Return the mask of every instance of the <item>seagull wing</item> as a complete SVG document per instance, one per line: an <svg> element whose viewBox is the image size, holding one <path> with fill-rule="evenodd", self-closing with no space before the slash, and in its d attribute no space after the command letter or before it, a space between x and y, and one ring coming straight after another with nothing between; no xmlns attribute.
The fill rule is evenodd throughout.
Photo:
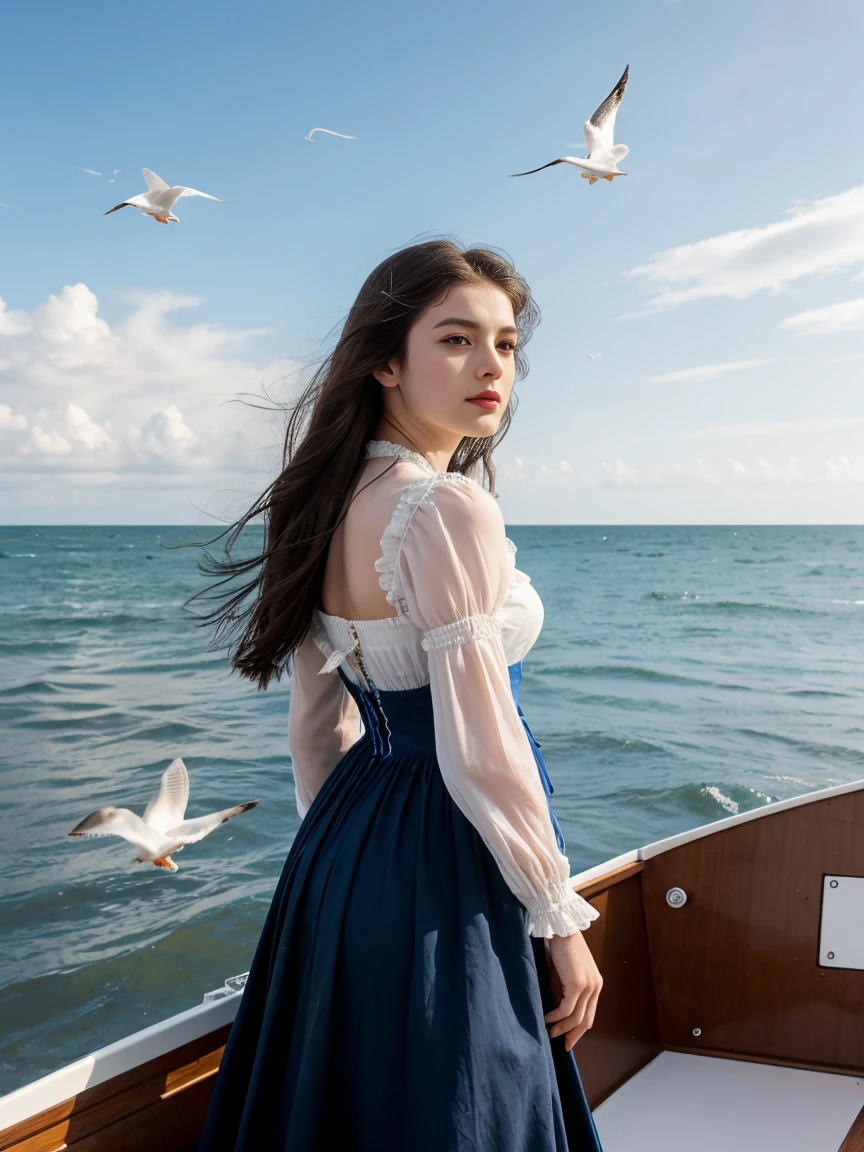
<svg viewBox="0 0 864 1152"><path fill-rule="evenodd" d="M86 817L67 834L87 838L115 835L123 837L141 851L159 857L166 845L166 839L158 831L144 823L141 817L127 809L110 807L97 810Z"/></svg>
<svg viewBox="0 0 864 1152"><path fill-rule="evenodd" d="M629 70L629 63L614 88L594 112L583 128L586 144L589 154L611 147L613 143L615 122L617 111L627 85Z"/></svg>
<svg viewBox="0 0 864 1152"><path fill-rule="evenodd" d="M509 175L514 176L518 176L530 174L537 172L547 167L566 162L569 162L563 158L559 158L532 170Z"/></svg>
<svg viewBox="0 0 864 1152"><path fill-rule="evenodd" d="M107 215L123 207L128 206L139 208L140 210L147 211L158 207L158 199L155 194L147 193L142 193L127 199L101 215Z"/></svg>
<svg viewBox="0 0 864 1152"><path fill-rule="evenodd" d="M189 187L171 188L171 193L178 192L178 198L185 197L198 196L215 200L222 203L226 202L210 194Z"/></svg>
<svg viewBox="0 0 864 1152"><path fill-rule="evenodd" d="M348 135L324 128L312 128L309 133L304 139L312 140L315 132L322 132L343 138L356 140L358 138L352 135Z"/></svg>
<svg viewBox="0 0 864 1152"><path fill-rule="evenodd" d="M259 803L255 801L242 804L217 812L179 823L165 830L166 837L177 840L181 840L185 843L193 843L202 839L230 818L255 806Z"/></svg>
<svg viewBox="0 0 864 1152"><path fill-rule="evenodd" d="M147 168L142 168L142 172L150 192L157 193L167 191L169 186L165 181L151 170Z"/></svg>
<svg viewBox="0 0 864 1152"><path fill-rule="evenodd" d="M188 801L189 793L189 784L188 773L182 758L176 758L162 774L160 785L158 790L149 803L144 813L143 821L159 833L164 834L168 828L182 821Z"/></svg>

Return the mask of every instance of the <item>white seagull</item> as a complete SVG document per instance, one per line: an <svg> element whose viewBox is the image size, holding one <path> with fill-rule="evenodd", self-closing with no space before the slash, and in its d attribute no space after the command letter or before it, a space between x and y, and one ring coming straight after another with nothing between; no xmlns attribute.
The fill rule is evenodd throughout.
<svg viewBox="0 0 864 1152"><path fill-rule="evenodd" d="M581 175L593 185L601 178L612 182L615 176L627 175L618 169L618 163L629 153L627 145L613 143L613 137L616 114L627 84L629 69L628 65L614 88L585 123L583 130L588 154L586 158L564 156L532 170L510 175L519 176L530 174L560 163L568 163L583 169Z"/></svg>
<svg viewBox="0 0 864 1152"><path fill-rule="evenodd" d="M176 758L163 773L159 788L147 806L143 818L125 808L106 807L93 812L82 820L68 835L86 837L118 835L131 842L139 850L135 860L178 871L178 866L171 858L171 853L181 850L185 844L199 841L231 817L257 806L257 800L189 820L183 820L189 794L189 782L187 770L182 758Z"/></svg>
<svg viewBox="0 0 864 1152"><path fill-rule="evenodd" d="M303 139L314 142L313 136L315 132L322 132L334 135L342 138L355 140L358 139L356 136L348 135L324 128L313 128Z"/></svg>
<svg viewBox="0 0 864 1152"><path fill-rule="evenodd" d="M589 359L594 360L599 359L602 355L602 353L591 354L586 352L585 354Z"/></svg>
<svg viewBox="0 0 864 1152"><path fill-rule="evenodd" d="M222 203L226 202L219 198L192 188L181 186L171 187L155 173L145 167L141 169L149 190L125 200L101 215L107 215L127 206L137 207L143 213L152 217L160 223L179 222L179 218L170 210L180 197L199 196L215 200Z"/></svg>

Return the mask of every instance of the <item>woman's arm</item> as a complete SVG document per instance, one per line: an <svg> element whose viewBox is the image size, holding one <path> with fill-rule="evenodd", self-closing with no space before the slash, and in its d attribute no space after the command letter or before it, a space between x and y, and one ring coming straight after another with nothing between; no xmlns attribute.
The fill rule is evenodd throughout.
<svg viewBox="0 0 864 1152"><path fill-rule="evenodd" d="M476 828L495 859L508 886L528 911L528 933L541 937L566 936L584 929L600 914L569 885L569 862L558 848L546 798L530 744L513 699L502 641L500 610L508 587L509 569L504 522L494 498L477 484L449 473L438 478L414 510L402 539L397 563L400 588L410 616L424 632L423 647L427 649L436 733L436 751L443 779L455 803Z"/></svg>
<svg viewBox="0 0 864 1152"><path fill-rule="evenodd" d="M297 810L302 818L339 759L361 736L361 719L356 703L336 671L319 674L326 658L309 634L295 653L291 676L288 724L288 742L293 764Z"/></svg>

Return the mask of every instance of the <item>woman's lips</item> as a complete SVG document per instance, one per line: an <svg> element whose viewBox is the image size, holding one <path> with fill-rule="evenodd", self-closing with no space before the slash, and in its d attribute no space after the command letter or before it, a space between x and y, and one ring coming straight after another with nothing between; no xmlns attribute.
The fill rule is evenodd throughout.
<svg viewBox="0 0 864 1152"><path fill-rule="evenodd" d="M489 397L477 397L469 399L469 402L488 410L492 410L496 408L500 402L500 400Z"/></svg>

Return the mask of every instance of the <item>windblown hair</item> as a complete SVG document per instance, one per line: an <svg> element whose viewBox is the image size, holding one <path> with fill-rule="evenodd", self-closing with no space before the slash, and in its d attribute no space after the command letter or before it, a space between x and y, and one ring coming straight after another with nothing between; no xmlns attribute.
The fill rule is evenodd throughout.
<svg viewBox="0 0 864 1152"><path fill-rule="evenodd" d="M511 301L519 336L515 353L517 381L528 373L523 347L540 318L527 284L504 256L485 248L464 249L447 239L418 243L396 251L375 267L362 286L333 348L289 411L280 474L243 516L203 545L198 570L221 579L203 592L220 604L200 618L203 624L217 622L212 644L238 639L231 656L232 667L265 689L274 675L278 679L307 634L314 611L318 606L331 537L346 514L364 462L366 441L373 438L383 415L383 388L371 373L392 361L404 366L409 330L425 309L443 300L454 285L489 281L503 291ZM463 438L449 462L448 470L476 475L480 469L494 495L493 450L506 434L512 415L513 394L493 437ZM261 551L252 557L232 558L232 551L245 527L262 517L265 533ZM214 558L207 547L226 536L223 559ZM238 588L234 581L255 574Z"/></svg>

